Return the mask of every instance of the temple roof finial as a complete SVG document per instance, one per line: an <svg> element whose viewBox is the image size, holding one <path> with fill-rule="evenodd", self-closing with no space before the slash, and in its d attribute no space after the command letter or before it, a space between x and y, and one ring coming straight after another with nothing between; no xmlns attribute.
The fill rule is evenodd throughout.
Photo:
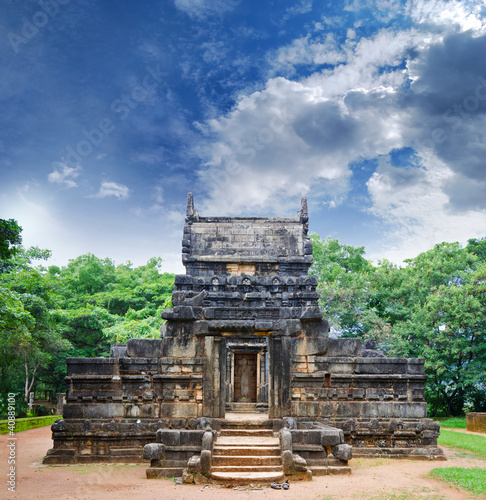
<svg viewBox="0 0 486 500"><path fill-rule="evenodd" d="M304 224L308 222L308 211L307 200L306 196L302 196L301 201L300 217L300 221Z"/></svg>
<svg viewBox="0 0 486 500"><path fill-rule="evenodd" d="M192 192L189 192L187 196L187 208L186 215L188 218L192 218L194 215L194 203L193 196Z"/></svg>

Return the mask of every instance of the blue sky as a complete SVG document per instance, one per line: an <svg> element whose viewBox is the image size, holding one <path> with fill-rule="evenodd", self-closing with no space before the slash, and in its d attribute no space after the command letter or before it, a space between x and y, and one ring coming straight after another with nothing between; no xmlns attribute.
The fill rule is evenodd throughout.
<svg viewBox="0 0 486 500"><path fill-rule="evenodd" d="M0 6L0 218L16 218L23 228L24 243L53 250L51 262L60 265L86 252L139 266L153 256L163 257L166 271L183 272L180 253L187 192L192 191L200 215L293 215L299 208L301 195L309 197L310 231L365 248L369 259L387 258L399 264L442 241L459 241L486 236L486 9L481 1L407 0L284 1L228 0L172 0L136 2L108 0L4 0Z"/></svg>

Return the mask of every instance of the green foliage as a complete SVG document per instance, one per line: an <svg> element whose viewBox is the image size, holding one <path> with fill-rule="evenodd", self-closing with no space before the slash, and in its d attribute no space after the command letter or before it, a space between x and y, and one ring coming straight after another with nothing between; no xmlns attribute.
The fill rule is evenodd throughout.
<svg viewBox="0 0 486 500"><path fill-rule="evenodd" d="M426 397L433 414L462 415L465 409L471 411L486 406L485 371L486 355L486 239L470 240L466 249L458 243L442 243L406 262L406 267L400 268L384 260L375 267L364 258L364 247L354 248L331 239L322 240L316 235L311 235L314 249L314 262L310 272L318 277L321 307L332 328L331 335L371 337L378 341L379 347L389 355L404 357L420 357L426 360L425 368L428 379L426 386Z"/></svg>
<svg viewBox="0 0 486 500"><path fill-rule="evenodd" d="M3 266L1 261L6 261L15 255L16 251L16 245L20 245L22 241L21 233L22 229L14 219L7 219L9 220L0 219L0 270L3 270Z"/></svg>
<svg viewBox="0 0 486 500"><path fill-rule="evenodd" d="M470 253L476 255L481 262L486 262L486 237L478 239L469 239L468 244L466 248Z"/></svg>
<svg viewBox="0 0 486 500"><path fill-rule="evenodd" d="M32 247L28 249L19 246L7 262L9 271L0 273L0 392L23 392L25 399L34 386L56 392L63 392L67 357L93 357L109 355L110 347L113 342L122 342L130 338L156 338L160 336L161 319L160 312L170 305L175 275L159 272L163 261L159 258L151 258L146 265L133 269L130 262L116 267L111 259L101 259L91 254L83 255L70 261L67 266L33 267L33 261L50 258L50 251Z"/></svg>
<svg viewBox="0 0 486 500"><path fill-rule="evenodd" d="M470 468L448 467L434 469L429 473L431 477L445 481L455 488L467 490L477 495L486 494L486 469L478 468Z"/></svg>
<svg viewBox="0 0 486 500"><path fill-rule="evenodd" d="M355 248L351 246L342 244L337 240L329 238L322 240L317 234L312 234L314 262L310 269L310 274L317 277L319 284L318 288L321 295L320 304L323 310L324 317L330 322L332 331L335 335L350 336L368 336L376 338L384 335L387 329L387 325L380 316L374 295L371 291L374 267L363 257L364 247Z"/></svg>
<svg viewBox="0 0 486 500"><path fill-rule="evenodd" d="M444 445L465 450L470 451L482 457L486 457L486 437L463 433L445 430L441 430L438 440L438 445Z"/></svg>
<svg viewBox="0 0 486 500"><path fill-rule="evenodd" d="M408 267L403 270L403 279L401 285L390 298L391 303L395 302L402 311L399 319L395 318L392 328L391 353L398 356L426 358L425 370L428 377L427 397L432 406L433 413L437 414L440 408L444 408L447 415L459 415L463 413L468 394L477 389L478 384L484 383L486 356L486 265L477 263L477 257L456 244L444 243L410 261Z"/></svg>

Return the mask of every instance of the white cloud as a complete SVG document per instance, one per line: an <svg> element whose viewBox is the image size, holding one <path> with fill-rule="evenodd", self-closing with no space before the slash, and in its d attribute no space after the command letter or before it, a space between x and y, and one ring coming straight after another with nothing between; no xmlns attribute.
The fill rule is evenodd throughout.
<svg viewBox="0 0 486 500"><path fill-rule="evenodd" d="M293 17L299 15L307 13L312 11L313 5L313 0L301 0L300 2L286 9L286 11L282 19L282 23Z"/></svg>
<svg viewBox="0 0 486 500"><path fill-rule="evenodd" d="M486 27L482 18L483 16L484 3L480 1L434 0L409 0L407 4L407 10L413 21L424 24L429 23L436 26L440 26L450 28L451 24L459 26L462 31L469 30L474 30L477 34L485 32Z"/></svg>
<svg viewBox="0 0 486 500"><path fill-rule="evenodd" d="M97 194L91 197L98 198L104 198L109 196L113 196L121 200L127 199L129 197L130 191L128 187L124 185L113 182L102 182L99 190Z"/></svg>
<svg viewBox="0 0 486 500"><path fill-rule="evenodd" d="M73 167L69 167L66 163L60 162L53 162L54 169L48 176L48 182L60 184L67 188L77 187L77 184L75 180L79 175L81 168L80 166Z"/></svg>
<svg viewBox="0 0 486 500"><path fill-rule="evenodd" d="M385 153L391 149L401 147L400 135L395 131L398 117L389 115L375 103L366 110L350 110L343 99L327 99L319 87L278 78L269 81L264 91L255 93L241 100L233 111L226 116L209 122L213 136L216 140L209 149L207 166L198 173L212 197L207 209L240 213L248 209L264 209L285 210L283 200L309 193L318 194L338 204L347 189L350 175L349 163L360 158ZM377 93L387 96L389 92L385 89L379 89ZM280 205L275 206L276 200L282 200Z"/></svg>
<svg viewBox="0 0 486 500"><path fill-rule="evenodd" d="M192 19L203 19L215 16L222 20L225 14L231 12L244 1L242 0L175 0L175 6L180 10L188 14Z"/></svg>
<svg viewBox="0 0 486 500"><path fill-rule="evenodd" d="M451 214L448 208L449 198L442 187L455 175L450 168L434 156L424 153L423 165L413 171L406 171L392 166L383 159L378 168L367 184L373 202L372 213L384 221L388 228L386 240L378 242L379 249L374 250L370 244L371 258L384 258L399 263L433 247L437 243L444 241L458 241L466 245L468 238L483 237L486 233L486 210L471 210L462 214Z"/></svg>
<svg viewBox="0 0 486 500"><path fill-rule="evenodd" d="M269 57L270 64L274 69L274 71L291 70L294 66L303 65L310 65L308 64L318 65L329 64L334 65L346 61L346 53L337 43L333 34L329 33L321 39L317 40L313 40L309 34L293 41L289 46L282 47Z"/></svg>
<svg viewBox="0 0 486 500"><path fill-rule="evenodd" d="M339 45L330 35L324 39L309 35L295 40L277 52L272 64L274 70L289 73L300 64L321 64L327 60L336 67L317 72L297 82L282 77L270 79L263 90L242 97L231 112L209 122L207 132L212 144L201 153L207 163L199 173L210 197L200 207L203 213L287 212L287 205L303 193L333 208L345 201L352 175L350 164L365 159L381 158L379 166L367 183L372 215L385 222L387 230L387 257L399 261L429 248L439 241L465 240L486 234L483 161L486 150L486 116L481 103L460 126L444 123L443 113L456 103L464 103L478 85L477 77L482 71L486 41L481 38L483 27L477 2L472 8L456 2L410 0L404 9L393 0L365 1L367 9L379 4L383 9L382 20L391 19L396 13L412 16L416 26L409 28L383 28L370 37L357 37L358 30L348 33L348 38ZM412 147L418 152L418 164L398 167L386 162L391 150ZM448 141L436 142L432 148L423 146L425 141L438 128L444 128ZM364 7L362 1L349 4L350 10Z"/></svg>

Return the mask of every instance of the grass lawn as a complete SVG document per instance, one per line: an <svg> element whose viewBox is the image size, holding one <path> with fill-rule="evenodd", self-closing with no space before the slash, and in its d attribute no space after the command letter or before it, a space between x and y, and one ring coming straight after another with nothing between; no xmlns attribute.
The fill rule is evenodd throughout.
<svg viewBox="0 0 486 500"><path fill-rule="evenodd" d="M30 429L35 428L51 425L56 419L60 419L63 417L59 415L51 415L53 416L35 417L31 417L25 418L15 419L15 426L14 431L15 433ZM9 432L8 423L7 419L0 421L0 434L4 434Z"/></svg>
<svg viewBox="0 0 486 500"><path fill-rule="evenodd" d="M486 469L482 468L443 467L434 469L428 474L432 477L446 482L451 486L460 489L469 491L477 495L486 494ZM486 437L441 429L437 444L452 447L459 451L473 452L472 457L486 459ZM462 428L453 421L458 419L452 419L451 427L457 425L455 428ZM442 421L441 426L445 427Z"/></svg>
<svg viewBox="0 0 486 500"><path fill-rule="evenodd" d="M486 437L445 430L441 430L438 440L438 445L444 445L465 450L470 451L478 455L482 458L486 458Z"/></svg>
<svg viewBox="0 0 486 500"><path fill-rule="evenodd" d="M450 485L459 489L464 489L478 495L481 494L486 494L486 469L476 468L468 468L450 467L448 468L441 468L433 469L430 473L431 476L446 482Z"/></svg>
<svg viewBox="0 0 486 500"><path fill-rule="evenodd" d="M438 418L436 419L440 422L441 428L452 428L466 429L466 417L446 417L442 418Z"/></svg>

